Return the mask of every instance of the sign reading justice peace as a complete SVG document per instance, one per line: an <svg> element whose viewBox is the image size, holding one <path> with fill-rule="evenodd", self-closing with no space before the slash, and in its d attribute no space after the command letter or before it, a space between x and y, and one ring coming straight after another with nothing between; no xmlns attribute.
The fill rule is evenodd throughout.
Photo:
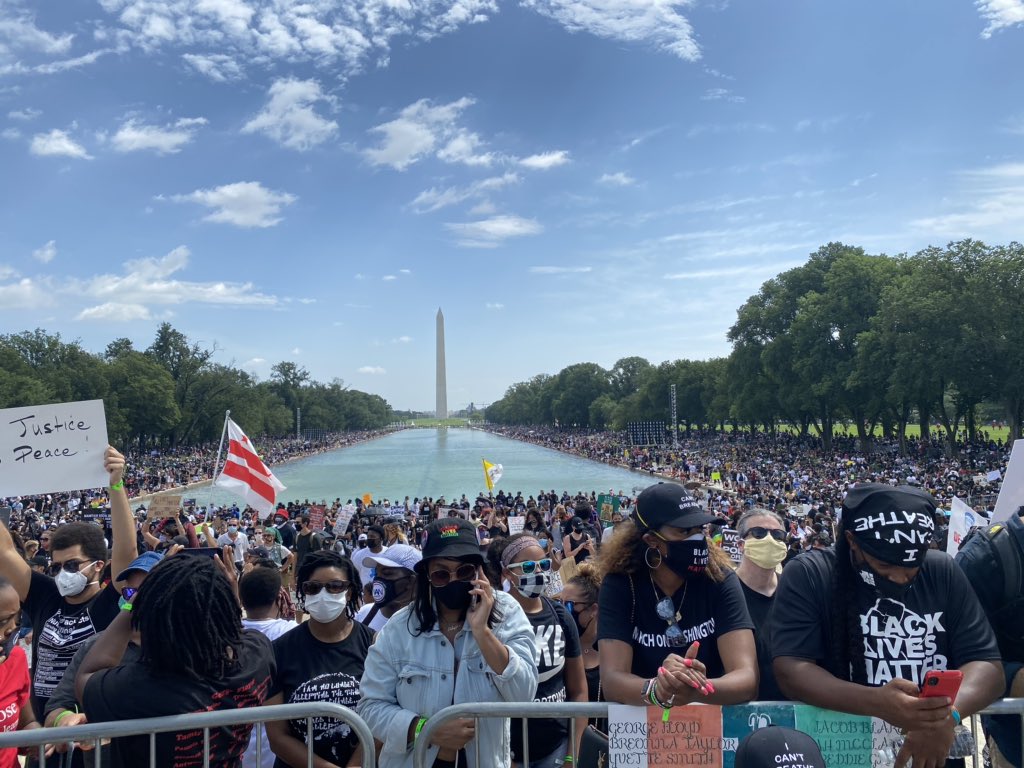
<svg viewBox="0 0 1024 768"><path fill-rule="evenodd" d="M103 455L108 444L105 415L102 400L75 402L15 408L0 410L0 496L14 496L105 487L110 477L103 467Z"/></svg>

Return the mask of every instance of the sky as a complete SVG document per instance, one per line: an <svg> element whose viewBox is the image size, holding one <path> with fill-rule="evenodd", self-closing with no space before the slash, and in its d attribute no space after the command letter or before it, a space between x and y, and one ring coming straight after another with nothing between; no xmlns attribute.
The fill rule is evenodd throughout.
<svg viewBox="0 0 1024 768"><path fill-rule="evenodd" d="M837 240L876 253L900 254L970 236L997 245L1020 239L1024 207L1024 0L900 0L884 3L843 0L519 0L0 0L0 326L6 333L42 328L97 352L120 336L144 350L164 321L263 380L279 360L303 366L313 378L383 395L396 409L434 409L435 314L440 306L446 317L448 401L451 409L494 402L510 384L581 361L608 366L630 354L659 361L724 356L737 309L768 278L802 263L821 245Z"/></svg>

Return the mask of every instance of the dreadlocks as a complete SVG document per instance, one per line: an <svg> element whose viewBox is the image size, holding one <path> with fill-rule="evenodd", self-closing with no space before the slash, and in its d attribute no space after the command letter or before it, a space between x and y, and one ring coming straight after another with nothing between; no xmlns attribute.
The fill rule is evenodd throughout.
<svg viewBox="0 0 1024 768"><path fill-rule="evenodd" d="M165 559L153 568L143 583L135 600L132 613L132 627L141 633L143 659L157 673L169 675L186 674L196 679L214 679L223 677L238 663L242 645L241 610L229 584L210 558L179 555Z"/></svg>
<svg viewBox="0 0 1024 768"><path fill-rule="evenodd" d="M841 680L863 683L867 682L867 674L857 592L856 574L851 561L851 548L845 536L845 516L841 519L835 545L835 561L830 608L832 673Z"/></svg>

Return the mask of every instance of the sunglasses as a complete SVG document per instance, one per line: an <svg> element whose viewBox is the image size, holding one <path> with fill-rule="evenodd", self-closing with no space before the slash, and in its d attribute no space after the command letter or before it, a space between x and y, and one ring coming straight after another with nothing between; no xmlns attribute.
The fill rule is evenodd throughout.
<svg viewBox="0 0 1024 768"><path fill-rule="evenodd" d="M454 573L446 569L440 569L432 571L429 575L429 580L432 586L442 588L448 585L452 580L461 581L470 581L476 577L477 573L477 566L472 563L465 563L457 567Z"/></svg>
<svg viewBox="0 0 1024 768"><path fill-rule="evenodd" d="M73 559L62 563L54 562L49 565L46 572L51 576L55 576L63 570L69 573L78 573L80 569L83 565L89 566L98 561L75 560Z"/></svg>
<svg viewBox="0 0 1024 768"><path fill-rule="evenodd" d="M570 614L574 613L574 607L580 607L581 611L593 604L591 602L587 602L568 600L562 600L561 603Z"/></svg>
<svg viewBox="0 0 1024 768"><path fill-rule="evenodd" d="M763 539L769 534L773 539L780 542L785 542L787 535L786 531L779 529L769 529L759 526L749 528L744 538L753 536L752 537L759 540Z"/></svg>
<svg viewBox="0 0 1024 768"><path fill-rule="evenodd" d="M301 585L304 595L311 596L318 594L324 589L330 594L340 594L346 591L350 588L351 583L347 581L337 580L332 580L325 583L314 581L309 581L305 582Z"/></svg>
<svg viewBox="0 0 1024 768"><path fill-rule="evenodd" d="M517 563L513 563L507 566L510 570L516 568L521 569L524 575L531 575L538 569L543 572L547 572L551 570L552 560L549 558L545 558L538 561L525 561Z"/></svg>
<svg viewBox="0 0 1024 768"><path fill-rule="evenodd" d="M678 624L679 618L678 613L671 598L665 597L658 602L656 606L656 611L658 616L669 624L665 634L670 645L675 646L680 646L686 643L686 641L682 631Z"/></svg>

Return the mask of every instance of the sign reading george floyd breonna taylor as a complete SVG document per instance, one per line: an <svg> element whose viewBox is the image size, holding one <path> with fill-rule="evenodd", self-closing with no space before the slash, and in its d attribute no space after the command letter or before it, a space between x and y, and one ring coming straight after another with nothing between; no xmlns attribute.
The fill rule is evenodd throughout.
<svg viewBox="0 0 1024 768"><path fill-rule="evenodd" d="M105 415L102 399L76 402L24 407L0 410L0 497L98 488L108 485L109 477L103 466L103 455L108 443Z"/></svg>

